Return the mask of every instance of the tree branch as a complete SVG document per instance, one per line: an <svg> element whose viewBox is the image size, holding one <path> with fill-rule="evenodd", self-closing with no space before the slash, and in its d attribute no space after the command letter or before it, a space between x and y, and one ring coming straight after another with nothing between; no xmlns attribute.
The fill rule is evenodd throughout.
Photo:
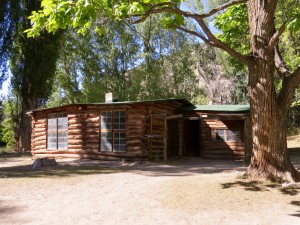
<svg viewBox="0 0 300 225"><path fill-rule="evenodd" d="M134 15L130 15L129 17L140 17L136 20L130 20L130 23L137 24L143 22L152 14L156 14L169 12L184 16L188 18L192 18L197 21L197 22L207 37L203 36L198 33L177 25L172 25L177 29L196 36L203 40L205 42L211 45L222 49L235 58L244 63L248 65L251 63L250 56L246 56L241 54L234 50L224 43L215 37L205 23L203 19L213 15L218 12L227 8L234 5L244 3L249 0L233 0L220 6L204 14L197 14L184 11L178 8L176 4L172 2L163 2L165 3L150 5L152 4L145 4L143 5L149 7L149 10L142 15L138 14Z"/></svg>
<svg viewBox="0 0 300 225"><path fill-rule="evenodd" d="M245 64L248 65L251 63L251 56L246 56L241 54L234 50L224 43L215 37L202 19L196 21L198 22L198 23L201 28L210 41L214 43L216 47L222 49L232 56L240 61Z"/></svg>
<svg viewBox="0 0 300 225"><path fill-rule="evenodd" d="M298 67L290 76L286 77L283 78L282 87L282 88L278 96L278 102L282 108L282 109L286 109L288 110L290 105L291 105L293 97L293 94L296 88L299 86L300 82L300 67Z"/></svg>
<svg viewBox="0 0 300 225"><path fill-rule="evenodd" d="M282 24L280 28L276 31L270 40L268 46L268 50L273 50L276 45L277 44L280 37L282 35L286 28L286 23Z"/></svg>
<svg viewBox="0 0 300 225"><path fill-rule="evenodd" d="M177 25L174 25L171 27L182 31L186 33L191 34L199 38L205 42L206 43L214 47L218 47L215 44L202 35L194 31L192 31L188 29Z"/></svg>
<svg viewBox="0 0 300 225"><path fill-rule="evenodd" d="M289 76L291 73L287 66L286 65L279 51L278 45L277 44L274 48L275 54L275 58L274 56L275 61L275 65L278 73L282 78L286 76Z"/></svg>
<svg viewBox="0 0 300 225"><path fill-rule="evenodd" d="M211 16L217 13L218 12L228 8L231 6L239 4L248 2L248 0L233 0L231 1L226 3L220 6L215 8L208 12L204 14L198 15L202 18L206 18Z"/></svg>
<svg viewBox="0 0 300 225"><path fill-rule="evenodd" d="M231 6L239 4L248 2L248 0L233 0L220 6L215 8L208 12L203 14L198 14L185 11L184 11L179 8L178 8L176 4L172 2L166 2L158 4L142 4L145 6L151 7L143 14L139 14L129 15L132 17L141 17L140 19L130 22L135 24L143 22L152 14L156 14L166 12L170 12L178 14L188 18L199 19L203 19L211 16L221 11L230 7Z"/></svg>

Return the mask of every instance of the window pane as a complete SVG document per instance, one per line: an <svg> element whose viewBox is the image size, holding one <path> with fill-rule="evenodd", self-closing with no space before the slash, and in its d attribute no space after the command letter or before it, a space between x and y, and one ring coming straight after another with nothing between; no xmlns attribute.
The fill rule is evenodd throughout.
<svg viewBox="0 0 300 225"><path fill-rule="evenodd" d="M101 151L112 151L112 133L110 132L102 132L101 135Z"/></svg>
<svg viewBox="0 0 300 225"><path fill-rule="evenodd" d="M114 129L117 130L122 130L126 129L125 122L126 124L126 115L125 111L114 111Z"/></svg>
<svg viewBox="0 0 300 225"><path fill-rule="evenodd" d="M124 132L115 132L114 135L114 151L117 152L125 152L126 150L126 133Z"/></svg>
<svg viewBox="0 0 300 225"><path fill-rule="evenodd" d="M228 130L216 129L211 131L211 136L212 140L219 141L237 142L240 142L241 140L240 135L240 131L232 130Z"/></svg>
<svg viewBox="0 0 300 225"><path fill-rule="evenodd" d="M234 131L228 130L227 133L227 141L238 142L240 142L240 131Z"/></svg>
<svg viewBox="0 0 300 225"><path fill-rule="evenodd" d="M65 113L59 113L57 114L49 114L48 117L47 142L47 148L50 149L66 149L68 146L68 121L67 114Z"/></svg>
<svg viewBox="0 0 300 225"><path fill-rule="evenodd" d="M225 141L224 136L225 134L224 130L216 130L216 140L221 141Z"/></svg>
<svg viewBox="0 0 300 225"><path fill-rule="evenodd" d="M108 130L112 129L112 113L110 112L101 112L101 129L104 130Z"/></svg>
<svg viewBox="0 0 300 225"><path fill-rule="evenodd" d="M124 111L115 111L111 112L101 112L101 144L100 150L103 151L114 151L118 152L122 151L122 152L126 151L126 134L124 131L120 133L120 130L124 130L126 129L125 120L126 116L126 112Z"/></svg>

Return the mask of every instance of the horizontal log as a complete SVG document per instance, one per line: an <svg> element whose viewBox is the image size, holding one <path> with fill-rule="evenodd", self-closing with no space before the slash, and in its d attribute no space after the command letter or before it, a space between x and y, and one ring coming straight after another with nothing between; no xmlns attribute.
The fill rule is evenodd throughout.
<svg viewBox="0 0 300 225"><path fill-rule="evenodd" d="M135 120L133 119L140 120L148 120L149 118L149 116L145 114L128 113L127 116L127 120Z"/></svg>
<svg viewBox="0 0 300 225"><path fill-rule="evenodd" d="M127 158L131 160L141 160L143 157L143 155L138 155L130 156L130 155L123 157L125 156L118 155L112 156L96 155L82 155L81 158L84 159L91 159L104 160L111 161L120 160L122 158Z"/></svg>
<svg viewBox="0 0 300 225"><path fill-rule="evenodd" d="M51 158L78 158L78 159L82 158L80 154L69 154L65 153L61 154L57 154L41 153L37 153L39 154L35 154L34 157L37 158L46 158L44 157Z"/></svg>
<svg viewBox="0 0 300 225"><path fill-rule="evenodd" d="M46 144L46 139L42 140L38 140L40 141L34 140L34 144L35 146L44 145Z"/></svg>
<svg viewBox="0 0 300 225"><path fill-rule="evenodd" d="M96 144L98 144L100 139L98 138L86 138L84 139L85 143Z"/></svg>
<svg viewBox="0 0 300 225"><path fill-rule="evenodd" d="M68 148L69 150L74 149L81 149L82 147L81 143L80 145L70 144L68 144Z"/></svg>
<svg viewBox="0 0 300 225"><path fill-rule="evenodd" d="M32 126L36 129L37 128L42 128L46 129L46 127L47 127L45 123L37 124L34 123L33 125L35 126Z"/></svg>
<svg viewBox="0 0 300 225"><path fill-rule="evenodd" d="M46 138L47 133L45 132L41 132L35 133L37 132L32 132L32 136L33 138L37 138L41 137Z"/></svg>
<svg viewBox="0 0 300 225"><path fill-rule="evenodd" d="M46 149L46 145L34 145L33 150Z"/></svg>
<svg viewBox="0 0 300 225"><path fill-rule="evenodd" d="M147 141L148 140L144 137L146 136L127 136L126 139L127 142L139 140Z"/></svg>
<svg viewBox="0 0 300 225"><path fill-rule="evenodd" d="M35 141L43 141L41 140L46 141L46 135L37 136L33 136L32 134L32 140Z"/></svg>
<svg viewBox="0 0 300 225"><path fill-rule="evenodd" d="M85 151L90 150L99 151L99 147L93 146L84 146L82 149Z"/></svg>
<svg viewBox="0 0 300 225"><path fill-rule="evenodd" d="M74 114L68 114L68 118L69 120L75 118L79 117L78 116Z"/></svg>
<svg viewBox="0 0 300 225"><path fill-rule="evenodd" d="M133 158L138 157L136 158L144 157L144 153L142 152L134 152L128 153L130 152L125 153L121 152L100 152L96 150L85 150L87 151L81 150L80 150L72 152L68 151L67 152L61 151L44 151L34 152L34 156L37 157L61 158L88 158L108 160L109 159L114 159L114 160L122 158Z"/></svg>
<svg viewBox="0 0 300 225"><path fill-rule="evenodd" d="M41 132L45 132L46 130L46 128L34 128L34 132L36 133Z"/></svg>
<svg viewBox="0 0 300 225"><path fill-rule="evenodd" d="M143 142L143 140L139 139L130 139L132 140L127 140L126 143L127 145L134 144L142 144Z"/></svg>
<svg viewBox="0 0 300 225"><path fill-rule="evenodd" d="M83 143L83 141L82 140L78 140L70 139L72 140L68 140L68 145L72 145L73 144L78 145Z"/></svg>
<svg viewBox="0 0 300 225"><path fill-rule="evenodd" d="M71 129L80 129L85 125L78 123L74 124L76 123L71 124L73 123L69 123L68 128Z"/></svg>
<svg viewBox="0 0 300 225"><path fill-rule="evenodd" d="M144 132L126 132L126 137L129 138L136 138L141 139L145 138L146 133Z"/></svg>
<svg viewBox="0 0 300 225"><path fill-rule="evenodd" d="M99 121L99 116L97 117L91 118L87 118L86 121L88 123L99 123L100 119Z"/></svg>
<svg viewBox="0 0 300 225"><path fill-rule="evenodd" d="M85 143L84 143L83 147L87 148L91 147L89 148L98 148L98 150L100 145L99 142L93 143L87 142Z"/></svg>
<svg viewBox="0 0 300 225"><path fill-rule="evenodd" d="M143 148L144 149L146 149L141 146L127 146L126 149L128 153L130 152L134 152L132 153L137 152L144 152Z"/></svg>
<svg viewBox="0 0 300 225"><path fill-rule="evenodd" d="M84 131L87 132L98 132L99 131L99 127L85 127Z"/></svg>
<svg viewBox="0 0 300 225"><path fill-rule="evenodd" d="M86 134L84 137L84 139L88 139L86 140L93 139L99 139L99 134Z"/></svg>
<svg viewBox="0 0 300 225"><path fill-rule="evenodd" d="M75 130L68 130L68 135L78 135L82 134L82 130L80 129L81 130L77 129L73 129Z"/></svg>
<svg viewBox="0 0 300 225"><path fill-rule="evenodd" d="M126 127L139 127L144 125L142 124L146 125L147 124L140 121L136 121L130 120L132 121L129 121L126 123Z"/></svg>
<svg viewBox="0 0 300 225"><path fill-rule="evenodd" d="M96 131L100 129L98 125L92 126L88 125L90 126L86 125L82 128L86 131Z"/></svg>
<svg viewBox="0 0 300 225"><path fill-rule="evenodd" d="M82 134L76 134L76 135L68 133L68 139L72 140L70 139L82 140L83 136Z"/></svg>
<svg viewBox="0 0 300 225"><path fill-rule="evenodd" d="M34 119L34 123L36 124L41 123L42 124L46 124L47 123L47 119L46 119L36 118L38 119Z"/></svg>

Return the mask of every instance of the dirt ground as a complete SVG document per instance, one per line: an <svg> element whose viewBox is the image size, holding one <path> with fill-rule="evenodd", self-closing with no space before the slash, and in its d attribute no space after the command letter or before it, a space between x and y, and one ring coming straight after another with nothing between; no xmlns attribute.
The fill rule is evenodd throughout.
<svg viewBox="0 0 300 225"><path fill-rule="evenodd" d="M196 224L265 225L300 224L300 192L296 189L282 189L279 185L257 181L245 180L240 177L245 170L242 162L224 160L222 161L187 158L172 160L167 163L135 163L91 161L87 160L77 161L58 160L58 166L39 169L31 169L32 160L29 156L16 158L0 158L0 224L6 225L17 224L112 224ZM293 153L292 159L295 166L300 170L300 157Z"/></svg>

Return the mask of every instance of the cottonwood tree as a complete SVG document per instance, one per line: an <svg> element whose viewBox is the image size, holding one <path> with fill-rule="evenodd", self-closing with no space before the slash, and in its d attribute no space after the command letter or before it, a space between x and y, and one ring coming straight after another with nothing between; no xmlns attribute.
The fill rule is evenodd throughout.
<svg viewBox="0 0 300 225"><path fill-rule="evenodd" d="M276 25L279 0L236 0L228 1L206 12L200 10L201 1L189 1L197 5L190 10L181 5L182 1L178 0L171 1L167 0L142 0L138 1L106 0L42 0L43 10L39 12L34 12L31 18L34 27L29 31L29 35L38 35L42 27L51 32L55 32L60 28L64 28L70 24L76 27L81 26L82 33L98 15L125 19L133 23L141 23L153 14L164 14L163 26L180 30L193 35L209 45L222 49L242 63L246 65L249 71L249 90L252 120L253 148L251 162L247 172L249 176L270 177L284 179L300 180L300 174L294 167L289 158L287 149L285 125L284 121L288 110L292 101L294 92L300 82L300 66L291 72L287 67L281 55L277 44L285 31L288 27L296 30L300 25L300 15L298 1L288 1L290 6L285 9L287 19ZM243 4L247 2L248 28L250 53L244 54L216 37L211 30L208 24L208 19L236 5ZM282 87L276 93L275 82L275 74L279 74L282 80ZM193 20L195 26L189 27L185 26L185 19Z"/></svg>
<svg viewBox="0 0 300 225"><path fill-rule="evenodd" d="M31 146L31 119L25 114L30 110L34 109L44 104L51 92L53 77L56 67L56 60L58 55L59 43L59 37L61 32L56 33L55 35L47 33L42 34L38 37L34 38L27 38L24 30L30 28L30 22L27 18L33 10L37 10L41 8L41 4L39 0L32 0L28 1L22 0L5 0L1 2L0 11L0 72L7 75L8 67L11 70L12 76L11 80L12 92L17 101L14 101L17 114L13 120L16 126L15 133L16 142L20 144L17 150L30 150ZM0 84L2 76L0 76Z"/></svg>

